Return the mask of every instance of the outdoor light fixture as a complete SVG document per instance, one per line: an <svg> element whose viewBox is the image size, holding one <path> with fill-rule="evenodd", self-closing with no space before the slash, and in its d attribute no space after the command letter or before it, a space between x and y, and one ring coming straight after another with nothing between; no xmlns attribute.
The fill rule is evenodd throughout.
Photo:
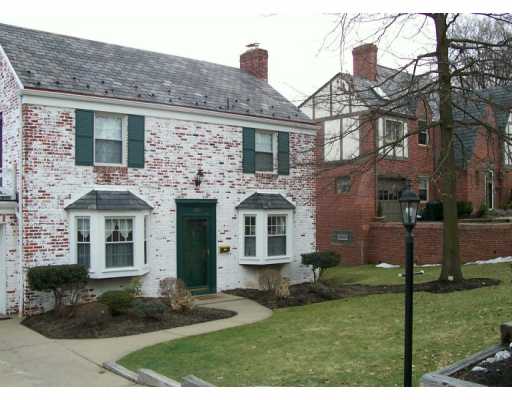
<svg viewBox="0 0 512 400"><path fill-rule="evenodd" d="M200 186L203 180L204 174L203 170L201 169L199 169L196 174L195 178L194 179L194 183L196 187L196 188Z"/></svg>
<svg viewBox="0 0 512 400"><path fill-rule="evenodd" d="M403 224L406 229L405 244L405 312L404 357L404 386L408 387L412 386L412 343L413 321L413 261L414 241L412 231L416 223L418 205L420 201L418 195L410 189L410 185L407 181L405 188L402 192L399 200L401 209L402 220Z"/></svg>

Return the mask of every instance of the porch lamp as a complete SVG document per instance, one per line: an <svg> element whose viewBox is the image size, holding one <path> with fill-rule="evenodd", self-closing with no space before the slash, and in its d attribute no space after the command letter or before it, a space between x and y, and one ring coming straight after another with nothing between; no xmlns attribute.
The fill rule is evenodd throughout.
<svg viewBox="0 0 512 400"><path fill-rule="evenodd" d="M405 188L402 192L399 201L401 209L402 221L406 230L405 241L405 324L404 347L404 386L408 387L412 386L412 344L413 322L413 262L414 240L412 232L416 224L417 211L420 200L417 194L411 190L409 182L407 182Z"/></svg>

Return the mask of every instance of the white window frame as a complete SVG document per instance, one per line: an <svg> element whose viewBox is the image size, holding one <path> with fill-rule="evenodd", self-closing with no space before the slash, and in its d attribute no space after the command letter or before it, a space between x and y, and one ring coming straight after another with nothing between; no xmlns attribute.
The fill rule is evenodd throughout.
<svg viewBox="0 0 512 400"><path fill-rule="evenodd" d="M127 115L106 112L102 112L94 111L93 128L93 158L95 166L103 166L120 167L127 166L128 157L128 119ZM121 118L122 122L122 156L121 154L122 162L120 163L104 163L96 162L96 118L97 116Z"/></svg>
<svg viewBox="0 0 512 400"><path fill-rule="evenodd" d="M385 158L401 160L402 159L408 159L408 128L408 124L407 120L402 119L393 117L382 117L378 119L378 149L379 154L384 155ZM385 131L386 121L392 121L401 123L403 127L403 155L396 156L396 145L384 145L384 137Z"/></svg>
<svg viewBox="0 0 512 400"><path fill-rule="evenodd" d="M242 252L243 257L254 257L252 256L246 256L245 253L245 241L246 237L254 237L256 246L257 246L259 241L258 238L258 230L257 232L258 226L257 215L252 213L245 213L242 217L243 221L243 235L242 240L243 244L242 246L243 254ZM255 218L255 235L246 235L246 230L245 232L246 224L245 220L247 217L251 218ZM257 247L256 248L256 255L254 256L257 256Z"/></svg>
<svg viewBox="0 0 512 400"><path fill-rule="evenodd" d="M278 138L278 134L277 132L260 129L255 129L255 138L258 133L263 134L268 134L272 136L272 170L258 170L256 164L256 145L254 151L255 173L260 174L277 174L277 166Z"/></svg>
<svg viewBox="0 0 512 400"><path fill-rule="evenodd" d="M510 113L509 116L505 130L505 137L508 137L509 142L507 143L506 139L504 139L503 148L504 161L504 165L508 167L512 167L512 113Z"/></svg>
<svg viewBox="0 0 512 400"><path fill-rule="evenodd" d="M324 161L328 162L339 161L346 161L355 159L359 157L361 149L360 148L360 121L358 116L353 117L348 117L325 120L323 123L324 141L323 145L324 149ZM350 156L346 156L344 153L344 142L349 140L352 135L357 136L358 145L357 150ZM337 129L336 134L328 137L327 132L327 126L329 125L336 126L337 124L339 129ZM354 127L347 136L345 133L345 126L350 126ZM346 122L351 120L353 122ZM332 152L334 156L331 155Z"/></svg>
<svg viewBox="0 0 512 400"><path fill-rule="evenodd" d="M293 257L294 219L294 214L293 210L240 210L239 213L239 241L240 245L239 260L239 264L254 265L266 265L286 263L291 262ZM268 216L286 216L286 255L268 256ZM245 256L245 216L256 216L256 256L252 257Z"/></svg>
<svg viewBox="0 0 512 400"><path fill-rule="evenodd" d="M418 133L418 145L421 146L429 146L430 142L430 134L428 126L428 121L425 119L418 119L417 123ZM426 143L420 143L420 122L424 123L425 124L426 136Z"/></svg>
<svg viewBox="0 0 512 400"><path fill-rule="evenodd" d="M430 199L430 193L429 195L430 187L430 181L429 177L423 176L419 176L418 179L418 192L419 194L420 187L420 183L421 181L425 181L427 185L426 186L426 190L427 196L426 200L420 200L421 203L427 203Z"/></svg>
<svg viewBox="0 0 512 400"><path fill-rule="evenodd" d="M149 270L148 264L144 264L144 217L148 215L148 226L150 222L148 210L138 211L113 211L81 210L74 210L69 212L69 232L71 252L70 256L73 263L77 263L77 240L76 233L77 225L76 221L78 217L90 217L90 243L91 253L90 257L91 263L88 276L92 279L100 279L121 277L138 276L146 274ZM106 268L106 261L105 219L110 217L119 218L133 218L134 266L128 267ZM149 244L148 242L148 260L150 259Z"/></svg>

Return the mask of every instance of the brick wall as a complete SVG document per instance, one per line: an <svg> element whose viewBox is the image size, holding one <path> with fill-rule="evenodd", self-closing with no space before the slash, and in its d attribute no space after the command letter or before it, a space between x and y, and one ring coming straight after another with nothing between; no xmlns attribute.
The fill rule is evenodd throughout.
<svg viewBox="0 0 512 400"><path fill-rule="evenodd" d="M459 239L461 263L512 255L512 223L459 223ZM404 244L405 231L402 223L370 223L368 255L368 263L375 263L384 262L398 264L403 264L405 251ZM443 234L442 223L438 222L418 223L413 232L415 239L414 259L416 264L423 264L440 263L442 259L442 240Z"/></svg>
<svg viewBox="0 0 512 400"><path fill-rule="evenodd" d="M318 164L317 187L317 245L320 250L333 250L339 253L344 264L363 264L367 262L369 225L374 221L377 214L376 188L378 176L400 176L410 180L413 190L418 190L418 177L431 176L434 169L434 154L433 147L437 138L432 131L430 136L431 140L430 144L426 146L418 144L418 136L414 134L408 138L408 158L404 160L379 159L375 153L376 145L376 119L367 117L360 122L360 153L362 157L354 161L331 162L327 163L323 162L323 122L319 122L319 130L316 155ZM335 179L339 176L351 176L351 192L338 194L335 190ZM349 243L332 241L333 232L337 230L348 231L352 232L352 239ZM417 128L417 120L409 119L408 124L408 132L415 132ZM421 101L417 108L417 117L423 116L427 111ZM434 196L434 185L431 186L430 198Z"/></svg>
<svg viewBox="0 0 512 400"><path fill-rule="evenodd" d="M0 53L0 111L3 115L3 132L2 137L3 163L0 167L4 172L3 179L3 185L12 190L20 185L20 177L18 168L19 142L19 133L21 129L21 103L18 93L20 88L6 58ZM1 214L0 223L4 225L4 259L0 260L0 273L6 278L7 293L0 293L0 297L6 295L7 313L16 313L18 309L20 286L18 239L18 227L16 214Z"/></svg>
<svg viewBox="0 0 512 400"><path fill-rule="evenodd" d="M160 278L176 275L176 198L214 198L218 200L217 213L217 241L231 245L231 252L217 256L217 281L219 290L238 287L253 287L257 285L258 268L240 266L238 262L239 224L235 207L244 197L256 190L273 190L289 197L297 206L295 216L294 261L284 267L283 272L295 282L310 279L310 271L300 266L300 254L315 249L315 207L313 174L311 170L314 136L290 132L291 174L287 176L242 173L242 128L146 116L146 165L145 169L74 166L74 110L54 107L23 105L26 189L23 195L25 206L23 213L24 225L24 266L28 268L39 265L70 262L68 220L64 207L78 196L94 188L125 188L147 200L154 208L151 218L149 272L144 279L143 290L146 295L156 295ZM48 306L48 298L26 292L27 312L34 312ZM127 280L109 280L91 285L90 297L102 290L125 284ZM199 189L194 186L193 178L200 167L206 175Z"/></svg>
<svg viewBox="0 0 512 400"><path fill-rule="evenodd" d="M268 81L268 51L260 48L254 48L256 49L251 49L243 53L240 57L240 69L253 75L257 78L263 80Z"/></svg>

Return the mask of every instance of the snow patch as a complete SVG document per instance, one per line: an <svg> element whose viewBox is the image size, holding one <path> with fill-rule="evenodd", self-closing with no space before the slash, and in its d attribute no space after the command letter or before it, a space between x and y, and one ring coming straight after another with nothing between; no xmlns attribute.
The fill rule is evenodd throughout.
<svg viewBox="0 0 512 400"><path fill-rule="evenodd" d="M396 265L385 263L378 263L380 264L376 264L377 269L378 268L389 269L396 268L400 268L400 265Z"/></svg>
<svg viewBox="0 0 512 400"><path fill-rule="evenodd" d="M508 256L506 257L498 257L493 259L485 260L481 260L470 262L465 263L464 265L477 264L477 265L488 264L494 264L508 262L512 262L512 256Z"/></svg>

